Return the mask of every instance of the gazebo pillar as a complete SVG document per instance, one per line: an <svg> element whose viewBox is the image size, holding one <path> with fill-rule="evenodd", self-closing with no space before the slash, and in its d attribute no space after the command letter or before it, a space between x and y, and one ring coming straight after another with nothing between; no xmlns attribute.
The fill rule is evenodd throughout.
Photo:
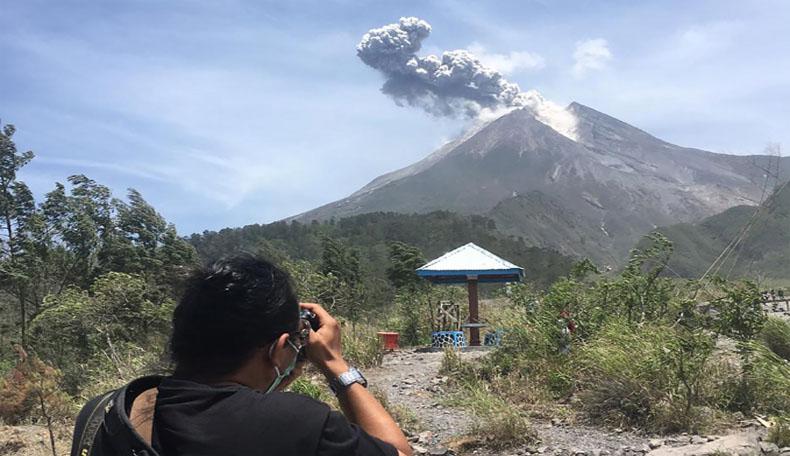
<svg viewBox="0 0 790 456"><path fill-rule="evenodd" d="M478 298L478 276L468 276L467 280L468 290L469 312L469 321L470 325L469 329L470 341L470 346L480 346L480 331L479 327L475 326L479 321Z"/></svg>

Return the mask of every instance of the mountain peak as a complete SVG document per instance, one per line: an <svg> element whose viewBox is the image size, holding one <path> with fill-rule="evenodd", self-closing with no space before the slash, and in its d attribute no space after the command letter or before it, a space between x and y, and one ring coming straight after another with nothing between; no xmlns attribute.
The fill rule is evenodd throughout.
<svg viewBox="0 0 790 456"><path fill-rule="evenodd" d="M575 101L568 105L567 110L575 115L577 119L576 135L578 140L587 145L599 144L603 141L610 143L649 143L663 147L669 146L676 147L659 139L640 129L618 119Z"/></svg>

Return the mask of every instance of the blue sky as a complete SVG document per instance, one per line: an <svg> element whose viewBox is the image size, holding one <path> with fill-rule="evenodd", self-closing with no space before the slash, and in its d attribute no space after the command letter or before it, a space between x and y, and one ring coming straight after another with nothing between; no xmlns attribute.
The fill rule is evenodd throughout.
<svg viewBox="0 0 790 456"><path fill-rule="evenodd" d="M71 174L84 173L122 195L127 187L137 188L183 234L210 229L274 221L348 195L377 176L420 159L464 128L465 119L436 118L412 108L399 107L379 91L383 78L356 58L355 47L366 30L397 21L400 16L418 16L433 26L420 55L455 49L472 49L485 62L505 72L507 79L563 105L575 100L624 120L670 142L726 153L758 153L771 141L790 145L790 2L784 1L441 1L360 2L356 1L188 1L128 0L120 2L0 0L0 120L17 125L17 145L38 155L21 175L40 196Z"/></svg>

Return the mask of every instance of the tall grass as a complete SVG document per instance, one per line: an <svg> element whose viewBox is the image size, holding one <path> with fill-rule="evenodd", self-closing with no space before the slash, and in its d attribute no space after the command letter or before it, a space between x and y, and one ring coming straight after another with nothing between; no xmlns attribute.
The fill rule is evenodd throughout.
<svg viewBox="0 0 790 456"><path fill-rule="evenodd" d="M341 338L343 352L345 359L350 363L358 367L364 368L380 366L383 359L383 355L381 342L377 334L377 330L372 325L365 323L353 323L341 322L342 340Z"/></svg>
<svg viewBox="0 0 790 456"><path fill-rule="evenodd" d="M713 405L720 394L719 385L710 373L722 367L710 362L713 345L712 337L688 332L667 325L657 324L641 328L629 325L622 321L613 320L575 356L579 369L577 376L582 408L590 418L615 426L636 426L657 432L702 431L706 425L706 407Z"/></svg>
<svg viewBox="0 0 790 456"><path fill-rule="evenodd" d="M780 357L761 343L753 342L745 342L743 347L751 352L749 368L745 370L745 380L750 387L750 397L753 408L761 412L777 415L785 415L790 414L790 362Z"/></svg>
<svg viewBox="0 0 790 456"><path fill-rule="evenodd" d="M778 356L786 360L790 361L790 322L776 317L772 317L767 319L766 323L761 332L759 338L766 346Z"/></svg>

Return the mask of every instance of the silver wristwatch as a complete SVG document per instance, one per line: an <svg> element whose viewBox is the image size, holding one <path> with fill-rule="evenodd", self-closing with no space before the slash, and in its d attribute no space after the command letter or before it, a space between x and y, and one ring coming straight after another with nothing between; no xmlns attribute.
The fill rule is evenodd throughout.
<svg viewBox="0 0 790 456"><path fill-rule="evenodd" d="M346 390L347 388L355 383L359 383L366 388L368 384L366 379L358 369L351 367L348 371L329 381L330 388L336 395Z"/></svg>

